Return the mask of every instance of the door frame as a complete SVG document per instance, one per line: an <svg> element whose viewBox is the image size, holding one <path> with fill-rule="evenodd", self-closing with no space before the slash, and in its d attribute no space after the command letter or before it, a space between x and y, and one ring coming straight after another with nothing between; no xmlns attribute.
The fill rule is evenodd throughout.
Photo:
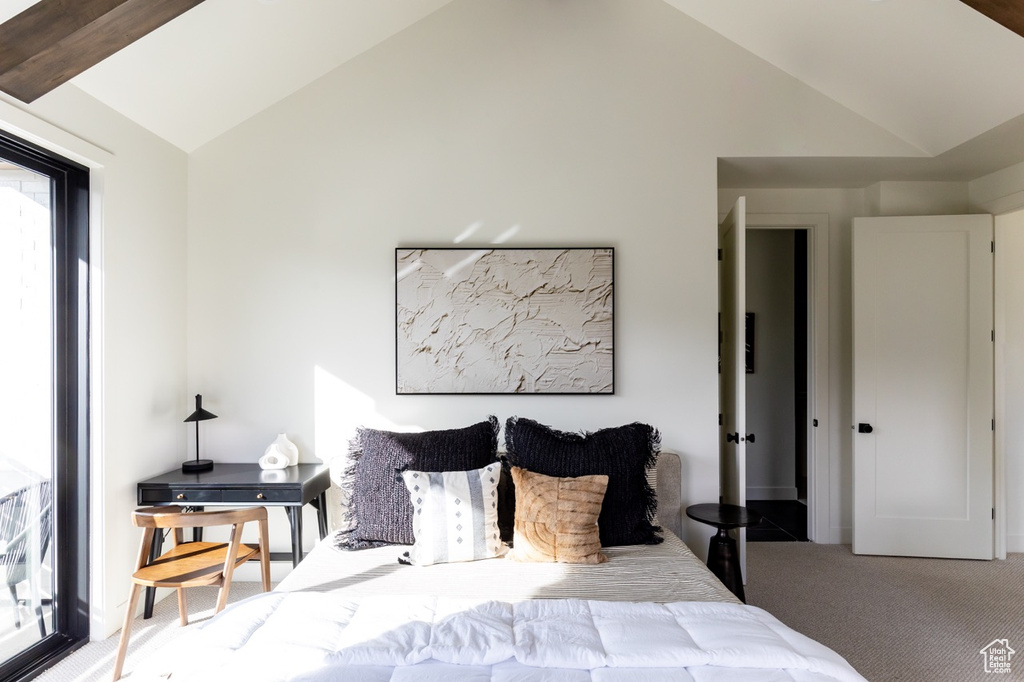
<svg viewBox="0 0 1024 682"><path fill-rule="evenodd" d="M813 542L833 544L842 542L842 528L832 526L832 499L839 500L840 473L831 466L829 388L830 355L829 334L829 215L825 213L748 213L746 215L746 229L781 229L806 230L808 237L808 299L807 380L809 417L807 421L808 497L808 538Z"/></svg>
<svg viewBox="0 0 1024 682"><path fill-rule="evenodd" d="M5 660L0 659L0 678L13 679L30 678L88 642L90 609L90 494L89 477L90 399L90 212L95 208L90 201L91 170L62 153L51 151L9 131L5 124L0 131L5 159L49 178L53 200L51 205L52 273L51 320L53 340L51 359L52 431L51 466L53 486L52 535L49 551L54 563L54 605L48 631L38 642Z"/></svg>
<svg viewBox="0 0 1024 682"><path fill-rule="evenodd" d="M1006 239L1006 232L1020 230L1017 226L1006 221L1016 221L1016 214L1024 211L1024 200L1017 206L993 215L994 269L994 414L995 422L993 464L994 483L993 492L993 503L995 511L994 536L994 555L996 559L1007 559L1007 551L1019 551L1018 547L1009 547L1007 516L1006 443L1006 426L1007 422L1006 399L1007 391L1005 374L1007 337L1006 332L1008 308L1012 303L1005 294L1005 281L1001 276L1011 268L1011 255L1006 248L1000 246L1000 238Z"/></svg>

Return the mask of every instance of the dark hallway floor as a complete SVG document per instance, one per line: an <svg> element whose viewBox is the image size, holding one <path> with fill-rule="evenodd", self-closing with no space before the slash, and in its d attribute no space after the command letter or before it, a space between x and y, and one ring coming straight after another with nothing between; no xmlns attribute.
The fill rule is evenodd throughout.
<svg viewBox="0 0 1024 682"><path fill-rule="evenodd" d="M761 513L764 517L761 523L757 526L747 528L747 540L751 542L768 542L807 541L807 508L805 504L796 500L748 500L745 505L750 509Z"/></svg>

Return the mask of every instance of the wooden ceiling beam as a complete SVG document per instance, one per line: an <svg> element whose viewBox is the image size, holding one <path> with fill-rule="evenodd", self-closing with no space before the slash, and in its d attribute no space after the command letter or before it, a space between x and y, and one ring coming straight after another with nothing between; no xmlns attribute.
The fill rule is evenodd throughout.
<svg viewBox="0 0 1024 682"><path fill-rule="evenodd" d="M1024 3L1019 0L961 0L962 2L1019 35L1024 36Z"/></svg>
<svg viewBox="0 0 1024 682"><path fill-rule="evenodd" d="M0 89L24 102L29 103L195 6L204 0L42 0L0 25Z"/></svg>

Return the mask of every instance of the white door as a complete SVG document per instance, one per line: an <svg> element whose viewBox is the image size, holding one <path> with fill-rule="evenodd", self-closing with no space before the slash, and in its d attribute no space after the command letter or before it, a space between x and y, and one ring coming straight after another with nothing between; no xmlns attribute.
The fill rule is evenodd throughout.
<svg viewBox="0 0 1024 682"><path fill-rule="evenodd" d="M993 559L993 267L991 215L854 219L853 236L854 354L854 517L853 552L860 554Z"/></svg>
<svg viewBox="0 0 1024 682"><path fill-rule="evenodd" d="M720 406L721 418L720 441L720 491L722 502L743 506L746 500L745 414L746 392L745 351L745 285L745 197L740 197L719 228L720 262L719 266L720 282ZM741 529L738 538L742 574L746 577L745 554L745 530Z"/></svg>

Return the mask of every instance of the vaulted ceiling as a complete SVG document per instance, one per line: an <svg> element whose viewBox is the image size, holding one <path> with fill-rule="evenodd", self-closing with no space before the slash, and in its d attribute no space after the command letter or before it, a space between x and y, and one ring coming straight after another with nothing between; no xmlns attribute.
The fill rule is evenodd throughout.
<svg viewBox="0 0 1024 682"><path fill-rule="evenodd" d="M943 159L948 173L978 173L978 151L984 149L990 165L1001 162L993 149L1012 161L1012 154L1024 153L1024 91L1019 74L1024 66L1024 37L1010 29L1024 31L1024 14L1013 0L663 0L676 9L920 149L923 157ZM71 79L71 83L185 151L191 151L454 0L192 0L196 6ZM37 0L7 0L0 4L0 23L36 4ZM916 173L915 160L906 161L906 173ZM75 6L67 0L42 0L59 5ZM126 0L99 0L115 5Z"/></svg>

